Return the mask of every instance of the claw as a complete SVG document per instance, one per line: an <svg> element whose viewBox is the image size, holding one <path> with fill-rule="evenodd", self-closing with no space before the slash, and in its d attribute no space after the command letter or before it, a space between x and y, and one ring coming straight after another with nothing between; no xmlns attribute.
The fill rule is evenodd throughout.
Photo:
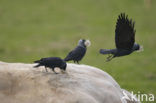
<svg viewBox="0 0 156 103"><path fill-rule="evenodd" d="M107 62L111 61L114 57L114 55L109 55L106 60L106 62Z"/></svg>

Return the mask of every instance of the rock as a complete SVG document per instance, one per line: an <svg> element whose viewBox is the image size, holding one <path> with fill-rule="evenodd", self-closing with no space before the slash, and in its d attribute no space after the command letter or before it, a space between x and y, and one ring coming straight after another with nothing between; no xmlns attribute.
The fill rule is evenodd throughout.
<svg viewBox="0 0 156 103"><path fill-rule="evenodd" d="M127 100L120 101L123 96L123 89L121 89L118 83L107 73L97 68L85 65L69 64L68 62L67 67L67 71L64 73L55 74L49 69L47 73L44 68L44 67L37 68L33 68L34 64L11 63L10 63L8 63L0 62L0 102L3 103L139 103L137 102L125 101ZM126 91L127 95L130 95L130 93Z"/></svg>

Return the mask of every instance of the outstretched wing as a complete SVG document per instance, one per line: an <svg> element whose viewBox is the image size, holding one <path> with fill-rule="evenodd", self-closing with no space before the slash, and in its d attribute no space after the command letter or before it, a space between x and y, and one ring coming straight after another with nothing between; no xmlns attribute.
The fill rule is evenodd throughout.
<svg viewBox="0 0 156 103"><path fill-rule="evenodd" d="M134 26L135 22L133 22L131 18L129 21L128 17L129 16L124 14L126 13L121 13L118 17L116 25L115 36L115 38L116 48L121 49L131 50L134 44L135 40L135 31Z"/></svg>
<svg viewBox="0 0 156 103"><path fill-rule="evenodd" d="M77 47L69 53L65 59L64 58L65 61L76 60L81 60L84 55L85 55L86 50L87 49L79 46Z"/></svg>

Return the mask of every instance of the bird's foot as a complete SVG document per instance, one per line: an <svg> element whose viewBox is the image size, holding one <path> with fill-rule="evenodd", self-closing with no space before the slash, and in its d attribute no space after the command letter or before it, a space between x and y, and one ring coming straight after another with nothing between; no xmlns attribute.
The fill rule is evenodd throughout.
<svg viewBox="0 0 156 103"><path fill-rule="evenodd" d="M113 55L109 55L106 60L106 62L108 62L112 60L114 56Z"/></svg>

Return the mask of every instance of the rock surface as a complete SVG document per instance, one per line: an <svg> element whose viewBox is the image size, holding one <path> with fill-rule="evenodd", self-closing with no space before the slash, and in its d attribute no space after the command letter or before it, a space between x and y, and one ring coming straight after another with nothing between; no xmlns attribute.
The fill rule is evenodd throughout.
<svg viewBox="0 0 156 103"><path fill-rule="evenodd" d="M110 75L103 71L97 68L85 65L69 64L68 62L67 67L67 71L64 73L54 74L49 68L49 72L45 71L44 67L37 68L33 68L34 64L11 63L8 63L0 62L0 103L137 103L139 102L125 101L127 100L120 101L123 96L123 89L121 89L119 85ZM127 95L131 96L130 95L130 93L126 91Z"/></svg>

